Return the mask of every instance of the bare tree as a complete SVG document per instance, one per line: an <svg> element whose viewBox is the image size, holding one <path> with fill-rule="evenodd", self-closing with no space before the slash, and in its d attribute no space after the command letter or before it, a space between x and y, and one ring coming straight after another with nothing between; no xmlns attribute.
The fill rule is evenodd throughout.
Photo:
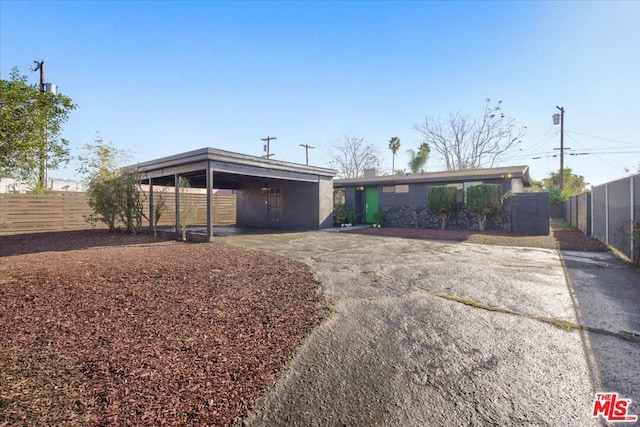
<svg viewBox="0 0 640 427"><path fill-rule="evenodd" d="M502 101L492 106L491 100L487 97L481 116L476 118L458 113L450 113L446 120L426 117L423 123L417 124L413 127L422 135L423 142L427 143L445 159L447 170L470 169L495 166L500 159L502 155L520 143L526 132L526 127L517 127L514 119L507 116L501 111Z"/></svg>
<svg viewBox="0 0 640 427"><path fill-rule="evenodd" d="M369 143L363 138L353 135L344 135L341 139L324 149L329 159L330 165L336 169L340 178L355 178L363 176L365 169L377 167L380 165L380 160L377 147Z"/></svg>

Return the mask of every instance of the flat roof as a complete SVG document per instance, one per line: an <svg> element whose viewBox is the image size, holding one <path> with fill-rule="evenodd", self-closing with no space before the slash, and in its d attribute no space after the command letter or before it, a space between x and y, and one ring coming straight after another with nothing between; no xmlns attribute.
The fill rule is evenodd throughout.
<svg viewBox="0 0 640 427"><path fill-rule="evenodd" d="M279 179L312 182L317 182L320 177L332 178L337 174L336 170L266 158L207 147L204 148L135 164L128 167L140 174L142 179L172 177L176 174L190 176L198 182L203 181L206 175L204 172L208 169L214 173L214 181L230 183L242 176Z"/></svg>
<svg viewBox="0 0 640 427"><path fill-rule="evenodd" d="M521 178L526 186L530 186L529 167L525 165L502 167L444 171L419 174L391 175L342 179L338 179L334 180L334 187L342 187L376 185L388 185L418 183L443 182L462 182L472 180Z"/></svg>

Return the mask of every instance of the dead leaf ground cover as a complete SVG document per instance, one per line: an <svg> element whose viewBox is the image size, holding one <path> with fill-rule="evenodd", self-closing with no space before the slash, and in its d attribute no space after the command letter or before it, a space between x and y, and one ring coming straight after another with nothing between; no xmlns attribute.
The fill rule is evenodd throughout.
<svg viewBox="0 0 640 427"><path fill-rule="evenodd" d="M102 231L88 231L0 237L0 425L228 425L238 421L269 387L311 329L326 316L325 304L311 272L303 264L267 253L217 245L158 242L149 236L112 235Z"/></svg>

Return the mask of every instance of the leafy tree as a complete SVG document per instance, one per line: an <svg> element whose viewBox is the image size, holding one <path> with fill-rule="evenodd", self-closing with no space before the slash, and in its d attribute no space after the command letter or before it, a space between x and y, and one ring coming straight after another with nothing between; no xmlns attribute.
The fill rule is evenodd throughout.
<svg viewBox="0 0 640 427"><path fill-rule="evenodd" d="M529 187L525 188L525 192L541 192L546 191L544 188L544 183L540 180L531 179L531 187Z"/></svg>
<svg viewBox="0 0 640 427"><path fill-rule="evenodd" d="M572 196L568 195L567 196L567 191L562 191L558 188L550 188L548 190L551 204L556 204L563 203L568 198Z"/></svg>
<svg viewBox="0 0 640 427"><path fill-rule="evenodd" d="M377 167L380 165L380 161L377 148L362 138L354 135L345 135L338 141L325 149L327 155L331 166L336 168L338 172L338 176L342 178L355 178L363 176L365 169Z"/></svg>
<svg viewBox="0 0 640 427"><path fill-rule="evenodd" d="M563 171L563 189L562 193L565 198L568 197L579 194L585 191L588 184L583 176L579 175L573 173L571 168L565 168ZM542 181L545 189L549 191L552 189L560 189L560 176L559 172L550 172L547 178L544 178Z"/></svg>
<svg viewBox="0 0 640 427"><path fill-rule="evenodd" d="M137 175L131 171L123 169L119 167L127 157L127 152L116 148L97 137L94 144L85 144L84 153L79 156L81 164L78 171L86 183L89 200L89 205L94 212L86 218L89 223L104 222L111 231L121 228L133 233L140 232L144 218L143 207L145 197L138 184Z"/></svg>
<svg viewBox="0 0 640 427"><path fill-rule="evenodd" d="M445 186L430 186L428 190L428 208L430 212L441 214L441 229L445 231L447 222L449 217L457 211L457 190L455 187Z"/></svg>
<svg viewBox="0 0 640 427"><path fill-rule="evenodd" d="M483 185L472 186L467 189L467 205L470 211L476 215L480 231L484 231L485 225L489 218L498 214L502 211L503 203L505 197L501 185L491 184L481 184Z"/></svg>
<svg viewBox="0 0 640 427"><path fill-rule="evenodd" d="M392 171L396 170L395 169L395 157L397 152L400 148L401 144L400 139L397 137L392 137L389 141L389 148L392 152Z"/></svg>
<svg viewBox="0 0 640 427"><path fill-rule="evenodd" d="M59 138L63 123L67 121L69 113L77 107L69 97L60 94L42 93L37 85L29 85L26 76L20 74L15 66L11 71L9 80L0 79L0 176L12 177L24 181L34 181L40 174L38 188L45 188L44 173L40 173L40 166L56 168L69 160L68 140Z"/></svg>
<svg viewBox="0 0 640 427"><path fill-rule="evenodd" d="M430 152L430 148L429 144L422 142L416 151L410 149L406 151L410 155L410 159L408 165L413 174L419 173L424 167L428 159Z"/></svg>
<svg viewBox="0 0 640 427"><path fill-rule="evenodd" d="M428 144L443 157L446 163L447 170L460 170L494 166L504 154L519 143L526 132L526 127L516 127L515 120L507 116L501 111L502 101L492 105L490 99L486 99L484 107L480 116L476 118L458 113L450 113L447 119L426 117L424 122L414 125L415 130L421 134L424 142Z"/></svg>

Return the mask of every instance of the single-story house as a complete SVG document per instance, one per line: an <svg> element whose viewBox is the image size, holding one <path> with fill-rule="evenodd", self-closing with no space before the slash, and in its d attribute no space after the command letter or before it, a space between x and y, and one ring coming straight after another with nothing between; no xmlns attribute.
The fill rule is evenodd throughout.
<svg viewBox="0 0 640 427"><path fill-rule="evenodd" d="M449 171L401 175L369 176L347 179L335 179L333 183L334 189L334 205L343 205L357 214L356 223L373 223L375 213L380 212L385 214L384 225L403 227L439 227L440 217L428 211L427 206L428 187L433 186L452 186L458 189L459 212L449 221L452 228L472 228L477 227L472 214L465 209L466 192L469 187L480 184L500 184L505 192L520 195L519 200L518 206L513 205L513 199L505 206L511 209L506 215L495 218L488 224L488 228L500 229L535 234L548 234L549 216L548 193L536 193L544 195L539 197L534 193L524 193L524 188L531 186L528 166L510 166L504 167ZM519 206L523 207L518 212L530 211L536 213L528 218L521 215L520 221L523 227L518 226L514 228L512 210ZM536 209L530 209L534 204Z"/></svg>

